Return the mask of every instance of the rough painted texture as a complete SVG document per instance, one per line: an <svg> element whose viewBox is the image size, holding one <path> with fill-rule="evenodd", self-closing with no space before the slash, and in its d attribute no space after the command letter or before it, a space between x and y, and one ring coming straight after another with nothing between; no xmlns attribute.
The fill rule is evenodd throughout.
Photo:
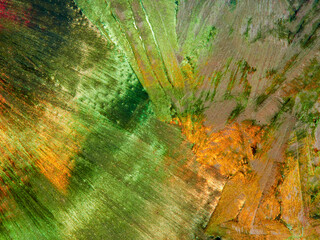
<svg viewBox="0 0 320 240"><path fill-rule="evenodd" d="M0 187L1 239L288 239L293 238L318 239L320 235L320 125L320 78L319 1L189 0L182 1L128 0L89 1L79 0L1 0L0 6Z"/></svg>

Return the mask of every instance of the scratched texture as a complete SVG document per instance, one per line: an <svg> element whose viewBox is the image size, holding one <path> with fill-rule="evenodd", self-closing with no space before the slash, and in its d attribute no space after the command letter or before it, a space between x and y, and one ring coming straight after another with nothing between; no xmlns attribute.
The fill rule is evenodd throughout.
<svg viewBox="0 0 320 240"><path fill-rule="evenodd" d="M232 239L320 239L320 4L318 0L76 0L0 0L0 239L26 240L51 239L151 240Z"/></svg>

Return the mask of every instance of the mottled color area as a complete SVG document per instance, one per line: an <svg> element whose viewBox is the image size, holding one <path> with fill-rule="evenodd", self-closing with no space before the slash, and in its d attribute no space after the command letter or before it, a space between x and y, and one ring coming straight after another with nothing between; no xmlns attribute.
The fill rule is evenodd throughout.
<svg viewBox="0 0 320 240"><path fill-rule="evenodd" d="M155 240L222 239L320 239L320 2L316 0L96 0L0 0L0 239L26 240L51 239Z"/></svg>

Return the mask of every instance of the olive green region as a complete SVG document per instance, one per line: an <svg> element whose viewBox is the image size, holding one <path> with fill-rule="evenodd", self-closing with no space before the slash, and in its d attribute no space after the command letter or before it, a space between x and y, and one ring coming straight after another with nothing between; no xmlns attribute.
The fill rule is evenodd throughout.
<svg viewBox="0 0 320 240"><path fill-rule="evenodd" d="M150 230L149 223L164 215L161 211L152 213L147 206L157 209L165 209L167 205L171 206L178 205L165 197L165 193L171 190L163 183L170 175L174 175L174 171L178 166L183 164L184 160L176 161L184 154L183 148L179 149L182 141L178 129L170 127L156 120L152 117L147 118L132 130L127 131L103 119L98 119L93 131L87 138L80 153L75 158L77 165L72 174L73 176L70 187L70 203L67 210L59 213L59 220L65 223L61 229L63 235L68 239L118 239L127 238L131 239L154 238L156 233ZM173 224L175 216L167 222ZM138 123L140 119L132 119ZM185 205L186 209L192 205ZM169 162L167 167L164 161ZM169 232L170 227L167 226Z"/></svg>
<svg viewBox="0 0 320 240"><path fill-rule="evenodd" d="M76 16L75 12L70 8L66 8L66 1L57 1L52 4L40 1L10 1L7 5L7 12L11 11L19 16L26 15L30 23L23 24L1 19L0 47L1 55L0 59L1 71L0 81L1 107L1 133L2 139L0 147L1 151L1 228L0 239L58 239L57 225L52 210L64 198L44 176L38 173L34 159L38 159L37 145L41 143L37 131L41 128L57 128L57 133L59 126L43 125L41 122L47 103L65 110L69 109L67 102L71 99L54 79L53 72L58 72L64 56L57 57L60 47L68 42L69 26L68 22ZM25 13L28 9L32 9L32 13Z"/></svg>
<svg viewBox="0 0 320 240"><path fill-rule="evenodd" d="M171 109L174 108L179 112L180 108L179 100L183 97L184 85L183 77L178 65L175 53L177 46L177 39L175 31L176 5L173 1L165 1L156 3L153 1L82 1L75 1L91 22L96 25L107 39L115 44L115 45L122 53L126 55L139 80L148 92L150 98L154 106L154 110L159 119L170 121L171 117ZM214 28L211 32L214 34Z"/></svg>
<svg viewBox="0 0 320 240"><path fill-rule="evenodd" d="M12 209L5 208L1 216L1 239L152 239L156 239L163 234L169 236L180 234L189 236L195 233L201 219L196 213L193 203L199 197L190 193L194 186L183 185L178 180L176 185L171 185L168 179L180 179L177 175L178 169L183 167L187 158L192 156L190 145L186 144L180 129L157 120L153 109L154 105L140 83L127 58L114 43L104 39L72 2L58 1L15 1L13 6L24 6L32 8L33 14L30 26L12 26L8 23L1 34L1 64L2 68L1 85L1 94L8 104L1 108L3 115L0 122L12 121L10 132L17 136L11 140L22 143L15 153L6 150L11 159L2 167L1 178L8 190L0 196L4 205L12 205ZM45 143L43 139L37 141L37 133L42 127L58 131L59 127L55 121L43 124L40 119L47 119L46 113L48 106L52 106L63 114L70 113L71 119L66 124L84 140L74 139L79 145L79 150L68 159L74 163L66 193L62 193L46 178L41 174L33 159L36 159L36 145ZM162 232L162 227L154 222L161 222L166 231ZM49 118L60 117L50 112ZM188 228L180 229L182 224L187 224ZM58 136L52 132L53 138ZM4 150L6 145L1 143ZM59 144L55 148L62 148Z"/></svg>
<svg viewBox="0 0 320 240"><path fill-rule="evenodd" d="M52 71L57 71L58 63L54 60L61 45L65 44L69 30L67 22L73 18L74 12L65 7L65 3L57 0L54 4L38 3L42 1L13 1L8 5L12 7L11 11L16 11L17 15L23 15L22 9L32 8L36 15L29 27L22 24L18 24L12 23L8 20L2 19L4 26L1 32L0 39L1 43L0 48L1 54L1 94L6 100L7 105L14 105L21 111L21 115L29 115L33 106L37 105L41 105L41 101L50 101L53 103L58 100L51 98L53 92L58 92L59 89L54 87L55 81L52 80ZM53 67L52 60L57 64ZM2 111L6 111L5 107Z"/></svg>
<svg viewBox="0 0 320 240"><path fill-rule="evenodd" d="M292 183L299 184L303 203L312 208L305 214L312 218L310 225L316 226L318 200L314 174L318 171L318 164L314 162L317 157L317 151L310 153L310 160L295 157L292 161L288 152L292 143L309 147L317 137L315 133L319 122L319 57L319 1L272 1L268 2L248 1L173 1L161 1L154 8L154 1L79 1L77 3L84 13L100 30L107 39L115 44L127 58L138 78L146 90L154 107L155 116L163 120L190 117L194 124L202 120L205 126L218 130L223 129L227 124L240 123L249 120L265 130L264 141L274 140L281 150L272 148L267 166L257 160L248 164L248 168L261 179L261 196L257 195L255 200L243 193L247 200L245 207L233 206L235 210L234 218L229 219L226 201L217 204L225 207L225 216L215 219L215 213L206 229L207 233L213 237L243 237L250 233L254 237L258 235L271 235L271 230L249 220L250 212L263 211L259 209L266 199L265 195L270 191L270 182L280 171L282 176L277 178L281 187L275 189L275 196L284 195ZM296 237L301 235L301 225L295 220L301 201L294 208L289 201L279 199L282 211L272 220L277 226L281 237ZM300 180L294 179L295 165L299 161ZM258 169L250 168L251 164L265 166L265 173L260 173ZM287 153L288 162L281 164L283 151ZM230 187L238 175L230 176ZM308 236L315 237L314 232L306 230ZM307 149L294 151L297 156ZM225 217L225 222L220 226L219 219ZM233 230L243 228L243 233L237 233ZM295 134L300 136L297 144L294 139ZM290 206L295 209L292 214L289 210ZM176 75L170 73L171 69L175 71ZM287 136L280 132L288 131ZM170 69L168 65L175 66ZM288 128L283 127L288 123Z"/></svg>
<svg viewBox="0 0 320 240"><path fill-rule="evenodd" d="M166 233L180 231L190 233L176 225L176 216L171 212L165 212L165 210L174 207L184 211L182 215L189 219L193 214L192 200L180 202L176 200L188 195L188 189L182 189L172 196L166 196L172 191L166 182L168 178L175 177L177 169L185 163L184 156L190 147L181 145L183 141L179 129L167 125L155 119L151 110L146 107L140 113L128 120L136 123L130 130L126 130L83 105L80 122L93 129L82 145L80 152L72 157L76 164L73 172L67 196L60 193L41 175L36 173L29 175L30 180L27 185L19 181L20 177L14 178L11 174L10 179L15 181L10 192L16 202L17 208L9 214L14 214L12 219L2 214L1 239L129 239L153 239L157 237L156 232L150 231L153 221L165 219Z"/></svg>
<svg viewBox="0 0 320 240"><path fill-rule="evenodd" d="M123 51L140 80L147 90L155 107L157 116L161 119L185 115L191 112L200 112L196 110L190 110L190 106L199 107L204 111L213 99L215 94L209 93L212 89L208 84L215 75L214 71L221 74L230 63L222 57L218 69L213 67L208 72L209 62L214 53L220 54L219 46L228 48L228 44L222 44L223 39L237 35L241 37L236 45L260 42L267 42L266 38L271 36L280 41L285 38L290 45L299 43L301 50L309 43L311 48L317 36L319 21L317 13L320 5L315 0L309 8L304 1L297 2L290 2L287 15L274 19L266 17L270 24L266 24L262 17L248 16L245 5L236 1L229 1L225 6L223 1L212 2L202 1L193 4L193 1L175 2L176 6L175 11L171 5L170 1L162 3L156 8L145 8L152 4L148 1L110 2L99 1L94 3L81 1L76 1L79 6L92 22L96 25L109 41L113 42ZM249 64L245 57L237 56L223 78L230 78L229 82L220 85L227 84L226 97L230 96L229 89L235 80L238 71L248 71L239 77L242 79L256 71L256 66ZM181 78L171 79L168 74L169 70L166 66L165 56L173 51L180 67L176 71L181 73ZM244 89L245 103L241 100L232 114L231 119L246 106L248 99L253 97L250 93L251 83L240 80L237 85L242 84ZM285 75L294 61L294 54L292 59L288 60L282 72L275 76L274 81L280 84L286 79ZM276 90L275 83L257 97L257 101L260 105L265 97ZM158 65L148 65L151 60L156 62L159 56L165 64L164 68L159 70ZM167 9L159 22L152 22L153 18L163 8ZM235 23L236 30L231 36L224 26L231 26ZM171 85L163 82L159 77L161 72L168 77ZM143 76L143 71L154 72L154 77ZM236 22L237 11L246 13ZM172 25L172 13L176 14L176 26ZM293 17L303 9L303 17L297 18ZM226 15L221 19L218 13L226 10ZM164 20L167 29L160 31ZM232 57L233 53L231 48L226 56ZM168 32L177 32L164 39ZM250 52L256 47L245 46ZM246 64L253 69L246 70ZM164 97L159 96L160 92L164 92ZM259 76L264 69L259 68ZM175 85L174 81L179 82L179 86ZM157 51L159 55L156 54L150 51ZM230 45L230 48L239 47ZM141 66L141 60L145 65ZM143 11L138 10L139 6ZM257 81L258 77L253 77Z"/></svg>
<svg viewBox="0 0 320 240"><path fill-rule="evenodd" d="M320 113L319 102L320 88L319 41L320 1L293 1L188 0L184 1L124 0L66 1L12 0L7 7L15 13L26 16L31 22L25 23L1 19L0 38L0 138L1 168L0 179L0 239L208 239L255 239L263 236L293 238L307 235L311 240L319 235L312 227L319 228L320 209L319 160L320 149L319 130ZM208 127L207 136L233 124L241 124L249 120L263 131L262 144L251 147L253 159L240 159L243 168L233 174L221 176L217 166L202 165L196 161L194 142L188 143L178 127L167 123L179 117L182 125L188 117L198 126ZM65 158L70 165L63 163L57 171L68 171L66 191L58 191L55 179L59 179L58 173L44 175L40 170L42 156L54 152L57 161ZM279 209L276 215L268 214L270 206ZM288 195L295 192L294 202ZM190 133L196 135L196 128Z"/></svg>

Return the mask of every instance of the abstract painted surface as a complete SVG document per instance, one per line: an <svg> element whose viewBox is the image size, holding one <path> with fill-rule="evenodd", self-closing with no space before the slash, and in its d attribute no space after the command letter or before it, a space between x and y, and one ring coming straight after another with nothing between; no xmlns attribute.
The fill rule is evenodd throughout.
<svg viewBox="0 0 320 240"><path fill-rule="evenodd" d="M317 0L75 0L0 0L0 239L28 240L47 239L101 239L114 240L139 239L320 239L320 4Z"/></svg>

